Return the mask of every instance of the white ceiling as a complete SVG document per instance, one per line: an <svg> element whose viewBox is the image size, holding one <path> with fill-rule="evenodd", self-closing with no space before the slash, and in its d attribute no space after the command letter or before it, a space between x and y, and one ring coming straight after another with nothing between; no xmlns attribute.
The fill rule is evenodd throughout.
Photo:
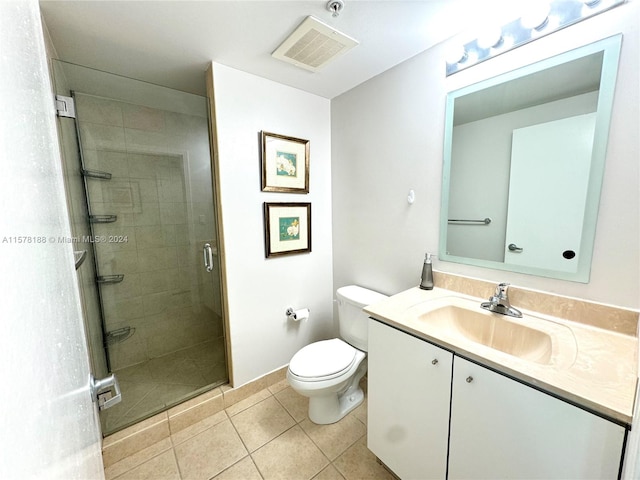
<svg viewBox="0 0 640 480"><path fill-rule="evenodd" d="M401 62L462 31L477 27L488 14L510 15L506 10L526 0L345 0L345 9L335 19L326 8L326 0L252 1L246 0L224 1L63 1L41 0L41 10L60 59L70 62L198 94L205 94L204 73L210 60L328 98L333 98ZM309 14L359 41L360 45L328 65L321 72L313 73L272 58L271 53Z"/></svg>

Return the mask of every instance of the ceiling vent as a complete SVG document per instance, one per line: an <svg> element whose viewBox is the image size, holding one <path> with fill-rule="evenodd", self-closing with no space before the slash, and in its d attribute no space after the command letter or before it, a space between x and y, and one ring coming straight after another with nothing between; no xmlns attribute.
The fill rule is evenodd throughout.
<svg viewBox="0 0 640 480"><path fill-rule="evenodd" d="M276 58L313 72L318 71L331 61L359 44L357 41L321 22L312 16L308 16L300 25L271 55Z"/></svg>

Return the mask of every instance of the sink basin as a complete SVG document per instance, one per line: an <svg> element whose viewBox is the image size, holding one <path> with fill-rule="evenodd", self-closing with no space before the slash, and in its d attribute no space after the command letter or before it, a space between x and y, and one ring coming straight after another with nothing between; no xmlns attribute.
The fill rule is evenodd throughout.
<svg viewBox="0 0 640 480"><path fill-rule="evenodd" d="M575 360L577 352L575 339L571 330L567 326L533 315L525 315L520 319L490 312L481 308L480 302L460 297L444 297L415 305L406 310L406 323L425 333L434 335L455 345L470 344L481 345L527 361L543 365L552 365L558 368L568 368Z"/></svg>

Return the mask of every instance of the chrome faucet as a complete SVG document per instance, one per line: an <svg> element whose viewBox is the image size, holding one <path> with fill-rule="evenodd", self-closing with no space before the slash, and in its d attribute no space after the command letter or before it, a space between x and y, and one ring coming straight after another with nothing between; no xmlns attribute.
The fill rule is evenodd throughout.
<svg viewBox="0 0 640 480"><path fill-rule="evenodd" d="M490 297L489 302L482 302L481 307L492 312L498 313L509 316L520 318L522 317L522 313L518 310L510 305L508 294L508 283L499 283L496 288L494 295Z"/></svg>

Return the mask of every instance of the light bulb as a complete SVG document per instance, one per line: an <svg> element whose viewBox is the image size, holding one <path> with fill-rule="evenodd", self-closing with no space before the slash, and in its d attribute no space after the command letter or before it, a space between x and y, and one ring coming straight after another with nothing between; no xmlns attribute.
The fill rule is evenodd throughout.
<svg viewBox="0 0 640 480"><path fill-rule="evenodd" d="M462 45L456 45L452 46L446 54L446 62L451 65L458 63L464 62L467 58L467 53Z"/></svg>
<svg viewBox="0 0 640 480"><path fill-rule="evenodd" d="M486 28L478 34L477 43L478 47L482 49L486 49L494 47L498 45L502 40L502 31L500 27L496 26L492 26Z"/></svg>
<svg viewBox="0 0 640 480"><path fill-rule="evenodd" d="M522 16L520 20L523 27L529 29L533 29L540 30L547 24L550 11L550 4L546 1L535 1L530 4L526 12Z"/></svg>

